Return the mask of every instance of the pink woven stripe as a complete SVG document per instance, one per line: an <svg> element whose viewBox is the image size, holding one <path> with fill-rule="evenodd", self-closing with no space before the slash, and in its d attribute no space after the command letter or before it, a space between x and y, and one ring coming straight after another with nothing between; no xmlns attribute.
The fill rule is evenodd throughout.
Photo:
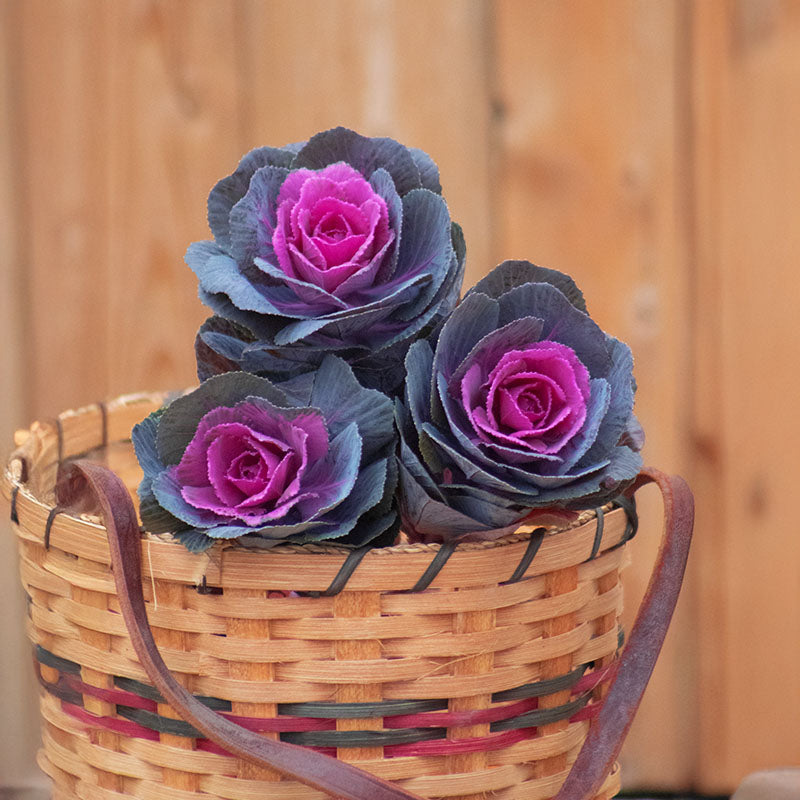
<svg viewBox="0 0 800 800"><path fill-rule="evenodd" d="M532 698L511 704L486 709L458 712L427 712L416 714L384 717L384 728L439 727L450 727L489 723L509 719L538 708L538 698ZM580 695L595 688L601 683L609 679L615 664L582 676L571 690L571 695Z"/></svg>
<svg viewBox="0 0 800 800"><path fill-rule="evenodd" d="M249 730L256 732L294 732L336 730L336 721L332 719L327 719L296 717L258 718L234 715L223 711L221 715Z"/></svg>
<svg viewBox="0 0 800 800"><path fill-rule="evenodd" d="M437 755L448 755L489 751L503 748L535 736L536 728L523 729L493 734L488 736L453 740L434 740L410 744L386 746L383 753L388 757Z"/></svg>
<svg viewBox="0 0 800 800"><path fill-rule="evenodd" d="M96 715L72 704L62 701L62 709L75 718L88 725L102 727L129 737L142 738L154 741L159 741L159 733L127 720Z"/></svg>
<svg viewBox="0 0 800 800"><path fill-rule="evenodd" d="M212 741L205 739L196 740L195 747L198 750L224 756L233 757L232 754Z"/></svg>
<svg viewBox="0 0 800 800"><path fill-rule="evenodd" d="M611 680L619 665L619 662L616 658L612 663L598 670L583 675L576 683L572 690L572 694L580 694L586 691L589 691L595 688L601 683Z"/></svg>
<svg viewBox="0 0 800 800"><path fill-rule="evenodd" d="M537 736L538 728L525 728L499 733L491 734L485 737L451 740L435 740L403 745L391 745L384 748L384 756L389 757L437 755L447 755L488 751L504 748L516 743ZM602 703L596 703L584 707L570 718L570 722L592 719L599 713Z"/></svg>
<svg viewBox="0 0 800 800"><path fill-rule="evenodd" d="M400 745L389 745L384 748L384 756L389 757L462 754L502 749L516 743L537 736L537 728L533 727L490 734L488 736L449 740L436 740ZM126 736L159 741L159 733L128 720L97 715L63 700L62 709L71 716L87 725L101 727ZM335 721L306 718L260 719L223 714L239 724L245 723L251 730L277 732L292 730L335 730ZM589 720L597 716L603 704L593 703L582 708L570 718L570 722ZM204 739L196 739L196 749L227 756L231 754L211 741ZM308 749L336 756L336 748L320 748L312 747ZM406 715L409 720L422 717L429 718L438 712L432 712L428 714ZM482 713L501 711L507 712L511 705L497 709L483 709ZM457 711L440 717L461 718ZM535 703L534 699L512 705L519 706ZM516 708L514 716L531 709ZM396 727L425 727L419 724Z"/></svg>
<svg viewBox="0 0 800 800"><path fill-rule="evenodd" d="M570 718L570 722L574 722L594 719L598 714L603 704L602 702L588 705L578 711Z"/></svg>
<svg viewBox="0 0 800 800"><path fill-rule="evenodd" d="M224 756L233 757L231 753L226 750L215 743L207 739L198 739L196 742L196 749L202 751ZM306 749L322 753L332 757L336 757L337 752L336 748L328 747L307 747Z"/></svg>
<svg viewBox="0 0 800 800"><path fill-rule="evenodd" d="M536 697L503 706L481 710L458 712L429 712L384 718L384 727L390 729L417 727L450 727L489 723L507 719L537 708ZM223 713L222 715L254 732L293 732L335 730L335 721L316 718L295 717L268 719L256 718ZM110 703L157 712L157 702L127 691L118 689L105 689L89 685L71 675L64 674L63 679L66 685L78 692ZM572 689L572 694L579 694L593 689L611 677L612 670L617 666L615 662L606 667L583 676Z"/></svg>
<svg viewBox="0 0 800 800"><path fill-rule="evenodd" d="M212 753L219 756L227 756L234 758L224 747L220 747L216 742L213 742L209 739L197 739L195 746L197 750L201 750L206 753ZM306 747L307 750L313 750L318 753L323 753L327 756L331 756L332 758L336 758L336 747Z"/></svg>
<svg viewBox="0 0 800 800"><path fill-rule="evenodd" d="M288 717L264 719L241 716L225 713L221 715L252 731L259 732L293 732L335 730L335 720L297 717ZM133 693L117 689L105 689L89 685L73 676L64 674L63 679L65 684L81 694L91 696L107 702L157 713L158 707L156 702ZM127 724L135 724L127 720Z"/></svg>
<svg viewBox="0 0 800 800"><path fill-rule="evenodd" d="M504 706L500 706L484 709L456 712L426 712L417 714L405 715L384 718L384 728L439 727L451 727L494 722L511 718L539 707L536 697Z"/></svg>
<svg viewBox="0 0 800 800"><path fill-rule="evenodd" d="M89 685L71 675L63 674L63 679L66 685L79 693L97 698L107 702L145 710L153 712L157 712L157 702L124 690L116 689L105 689Z"/></svg>

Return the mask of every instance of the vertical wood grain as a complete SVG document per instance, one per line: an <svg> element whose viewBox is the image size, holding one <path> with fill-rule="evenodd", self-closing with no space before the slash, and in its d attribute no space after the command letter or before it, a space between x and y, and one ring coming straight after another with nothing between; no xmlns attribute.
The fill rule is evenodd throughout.
<svg viewBox="0 0 800 800"><path fill-rule="evenodd" d="M680 161L683 131L680 126L679 59L676 42L682 29L681 5L668 3L499 0L495 5L495 74L503 158L498 177L498 243L505 258L523 258L571 273L585 293L591 314L605 330L628 343L636 356L637 412L649 437L644 460L678 472L687 467L687 426L691 343L689 339L689 270L682 213L687 180ZM686 786L692 781L694 716L692 659L686 657L692 632L686 596L622 758L625 785ZM641 493L642 534L632 544L634 565L625 572L627 626L649 575L659 538L661 513L655 494Z"/></svg>
<svg viewBox="0 0 800 800"><path fill-rule="evenodd" d="M720 426L720 416L725 413L721 393L724 373L721 355L723 344L721 288L726 271L720 259L720 220L722 155L720 151L731 77L722 58L727 46L727 27L722 18L727 12L719 1L693 15L691 37L692 145L696 236L693 241L693 255L698 267L693 277L694 293L703 312L695 321L693 333L694 351L692 407L692 434L696 457L693 466L692 485L703 501L697 506L696 526L702 533L694 543L690 570L702 572L697 603L704 616L698 617L699 639L703 644L698 651L701 712L698 716L697 782L701 785L733 786L729 757L731 721L726 697L730 690L730 671L736 667L721 655L727 652L730 620L726 610L730 563L728 541L735 518L725 502L723 487L728 479L724 439ZM702 570L710 558L716 568Z"/></svg>
<svg viewBox="0 0 800 800"><path fill-rule="evenodd" d="M108 609L109 597L107 593L71 586L71 599L80 605L104 611ZM118 733L98 726L89 728L89 739L91 743L110 751L120 751L120 742L124 737ZM79 627L78 632L80 641L102 652L111 652L113 639L112 635L88 628ZM100 787L120 793L124 790L123 776L92 764L91 773L95 783ZM107 673L82 665L80 672L81 681L89 685L105 690L114 690L114 678ZM102 717L113 716L116 711L116 704L90 696L84 696L83 707L87 712ZM88 566L93 562L78 558L78 562Z"/></svg>
<svg viewBox="0 0 800 800"><path fill-rule="evenodd" d="M195 381L193 342L197 327L209 313L196 298L196 280L182 259L189 242L208 237L204 200L219 176L218 161L225 160L233 167L241 151L233 30L234 2L197 3L126 0L112 5L96 0L20 3L24 82L21 95L25 174L25 246L30 256L31 310L38 317L28 333L33 365L31 414L41 416L116 393L145 389L182 387Z"/></svg>
<svg viewBox="0 0 800 800"><path fill-rule="evenodd" d="M20 245L26 257L30 325L26 332L26 354L31 385L29 412L36 417L52 416L64 409L95 400L105 394L105 366L109 357L106 319L107 261L107 110L104 93L104 69L108 56L107 24L111 6L92 0L77 0L69 3L34 0L15 4L18 24L15 34L20 40L20 137L18 145L24 184L21 198Z"/></svg>
<svg viewBox="0 0 800 800"><path fill-rule="evenodd" d="M228 618L226 622L226 635L242 640L253 639L265 642L271 638L270 620ZM249 681L271 681L275 679L275 664L271 662L243 662L229 661L228 666L229 676L234 679ZM243 759L237 759L237 777L268 782L276 782L281 780L281 774L275 770L270 769ZM231 712L236 715L268 719L278 716L278 706L274 703L255 703L235 701L231 704ZM235 601L239 599L249 599L262 600L268 598L268 589L259 590L228 590L225 595ZM279 739L278 733L269 732L261 734L266 738Z"/></svg>
<svg viewBox="0 0 800 800"><path fill-rule="evenodd" d="M461 224L467 235L467 274L465 285L469 286L494 266L496 255L492 240L494 216L489 87L490 59L490 18L487 2L459 3L423 0L313 0L300 4L287 0L275 0L267 5L257 0L244 0L241 7L239 38L247 147L304 140L312 133L342 124L370 136L389 136L427 151L439 165L445 195L453 219Z"/></svg>
<svg viewBox="0 0 800 800"><path fill-rule="evenodd" d="M702 491L696 559L703 570L699 614L701 636L707 641L701 652L701 737L698 763L701 786L709 790L729 790L748 772L779 764L795 764L800 756L800 685L796 679L800 652L800 542L797 535L794 503L798 471L796 454L800 445L797 306L800 241L797 213L800 184L797 133L800 122L800 7L796 3L739 1L697 4L693 43L695 54L695 120L698 214L696 295L701 309L696 327L697 355L693 400L698 451L696 486Z"/></svg>
<svg viewBox="0 0 800 800"><path fill-rule="evenodd" d="M578 586L578 567L570 567L565 569L553 571L545 576L545 597L554 597L575 591ZM574 611L564 615L545 620L543 624L543 639L568 633L577 627L577 616ZM567 654L541 662L541 678L545 680L565 675L574 668L573 655ZM562 753L539 761L534 765L533 777L546 777L559 774L567 769L567 753ZM555 708L569 703L572 698L570 688L539 698L538 708ZM566 730L569 726L569 720L562 720L539 726L537 730L537 736L546 736Z"/></svg>
<svg viewBox="0 0 800 800"><path fill-rule="evenodd" d="M451 616L452 631L454 635L491 631L496 628L496 609L486 609L482 610L459 612ZM454 682L458 682L460 676L473 676L486 674L494 670L495 652L489 651L454 659L448 667ZM452 774L478 772L487 768L489 759L487 751L469 753L458 753L445 756L446 770ZM492 703L491 692L463 697L449 698L447 710L453 713L491 708ZM447 728L447 740L480 738L489 736L491 729L489 723L480 723L473 725L458 725ZM480 792L473 795L467 795L465 800L484 800L486 793Z"/></svg>
<svg viewBox="0 0 800 800"><path fill-rule="evenodd" d="M185 594L195 591L194 587L190 587L171 581L153 580L153 588L154 602L166 607L181 610L186 608ZM152 629L157 648L175 650L181 652L191 652L193 635L183 630L157 627L155 625ZM200 792L200 780L198 774L163 766L161 779L165 787L186 792ZM160 732L158 741L165 746L182 750L193 750L196 743L193 738ZM157 703L157 715L170 719L183 719L168 703ZM193 676L185 673L174 673L177 681L188 691L192 691Z"/></svg>
<svg viewBox="0 0 800 800"><path fill-rule="evenodd" d="M333 614L335 618L350 618L381 617L381 594L377 592L344 591L334 597L334 607ZM334 656L336 660L351 661L378 659L382 658L382 642L376 639L351 639L335 641L334 646ZM340 685L335 690L335 703L360 703L373 702L380 703L383 699L382 685L373 683ZM349 747L337 748L336 757L344 761L356 762L383 758L383 746L372 747ZM350 719L336 719L336 731L380 730L383 728L383 719L379 717L367 717Z"/></svg>
<svg viewBox="0 0 800 800"><path fill-rule="evenodd" d="M17 23L16 9L10 0L0 0L0 454L10 450L14 429L23 424L29 387L24 366L26 309L26 260L20 243L21 213L19 198L22 183L18 147L20 143L19 119L17 113L19 66L19 51L14 34ZM39 721L34 677L28 666L30 647L24 635L25 604L18 573L17 546L8 521L5 507L0 507L0 639L0 675L11 676L14 689L0 694L0 719L16 720L14 736L0 737L0 784L18 786L29 785L39 780L34 763L35 752L39 744Z"/></svg>
<svg viewBox="0 0 800 800"><path fill-rule="evenodd" d="M110 393L147 389L180 388L197 382L193 348L196 329L210 313L197 299L197 280L182 260L187 247L194 240L211 238L206 222L206 199L213 184L234 168L243 149L240 132L241 102L236 71L237 47L234 35L236 4L230 0L215 2L124 0L116 4L107 36L109 43L106 63L109 128L105 149L108 160L109 242L107 315L104 334L111 348L105 365Z"/></svg>
<svg viewBox="0 0 800 800"><path fill-rule="evenodd" d="M787 0L710 0L702 3L623 0L474 0L270 0L0 0L0 431L7 451L13 426L122 391L183 386L194 381L193 336L206 313L195 297L196 281L182 260L188 242L209 237L204 207L208 191L253 146L291 142L338 123L422 147L438 161L451 214L467 232L467 286L504 258L525 258L573 273L601 326L633 346L639 387L637 409L648 434L646 461L690 475L698 498L698 530L686 588L668 642L624 753L625 784L730 791L747 770L798 760L800 689L794 677L800 653L800 544L793 528L794 454L800 444L797 325L800 161L795 143L800 125L800 6ZM1 620L0 668L32 686L15 570L6 530L0 530L3 607L15 621ZM8 693L0 699L0 717L25 720L21 736L0 746L1 779L23 782L33 773L30 738L38 724L30 696ZM655 551L661 512L655 492L641 493L642 527L626 577L628 625Z"/></svg>

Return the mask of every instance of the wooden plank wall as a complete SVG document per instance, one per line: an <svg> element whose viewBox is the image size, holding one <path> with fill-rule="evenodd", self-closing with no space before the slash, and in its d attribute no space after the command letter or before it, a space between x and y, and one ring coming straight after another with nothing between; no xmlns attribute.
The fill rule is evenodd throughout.
<svg viewBox="0 0 800 800"><path fill-rule="evenodd" d="M795 456L800 448L798 298L800 167L797 132L800 121L800 4L793 2L702 3L692 21L694 115L692 121L695 219L693 293L698 306L694 321L695 383L693 418L696 449L695 486L701 496L695 590L698 626L699 684L706 700L699 722L703 782L724 787L729 777L768 764L800 764L800 546L793 503L799 472Z"/></svg>
<svg viewBox="0 0 800 800"><path fill-rule="evenodd" d="M26 325L26 282L20 264L22 253L19 246L20 210L18 203L19 178L18 131L14 124L16 95L11 74L11 42L10 6L0 2L0 339L0 453L5 454L9 448L14 430L25 420L27 399L24 364L23 331ZM25 604L16 569L16 546L6 522L4 507L0 512L0 639L0 675L6 688L0 695L0 719L16 721L14 726L4 725L0 738L0 795L3 785L25 784L34 778L33 756L39 740L39 723L35 714L36 704L35 680L30 665L30 649L23 632Z"/></svg>
<svg viewBox="0 0 800 800"><path fill-rule="evenodd" d="M637 410L648 434L646 461L674 471L687 472L686 401L690 390L688 269L681 204L687 178L680 160L682 118L679 111L681 74L680 35L686 13L680 4L628 2L529 3L506 0L496 5L497 98L502 114L502 191L499 195L499 239L504 253L559 267L573 274L587 296L590 311L603 327L629 343L635 355L638 389ZM622 759L626 784L637 786L688 786L695 777L692 772L696 710L686 634L693 620L673 629ZM634 542L634 565L627 575L629 622L656 553L660 508L657 493L643 492L639 508L648 534Z"/></svg>
<svg viewBox="0 0 800 800"><path fill-rule="evenodd" d="M800 654L800 547L790 507L798 446L798 336L793 312L798 296L800 161L795 143L800 121L800 4L791 0L565 0L127 0L0 0L0 431L8 449L12 427L95 399L133 390L185 386L193 381L192 336L205 315L182 257L188 242L206 237L206 192L251 146L295 141L337 123L423 147L438 160L451 212L468 233L468 286L504 257L523 257L574 273L600 323L633 346L639 387L638 412L648 432L647 460L691 477L698 495L698 533L689 579L672 633L623 756L626 785L728 791L751 769L799 761L800 691L795 677ZM0 650L2 673L31 689L9 536L0 537L0 636L12 645ZM0 732L0 786L34 781L31 692L0 694L0 717L21 720L21 736ZM659 500L653 493L642 497L643 528L627 578L631 616L657 546Z"/></svg>

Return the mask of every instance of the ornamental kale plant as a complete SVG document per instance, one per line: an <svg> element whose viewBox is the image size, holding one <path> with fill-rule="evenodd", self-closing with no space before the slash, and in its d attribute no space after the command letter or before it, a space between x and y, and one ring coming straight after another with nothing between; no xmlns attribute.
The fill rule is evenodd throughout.
<svg viewBox="0 0 800 800"><path fill-rule="evenodd" d="M506 261L475 286L445 322L436 342L418 341L411 346L406 359L405 401L396 400L396 419L401 435L399 501L404 530L413 540L446 541L467 537L489 539L505 535L539 510L592 508L609 500L637 475L640 468L641 430L632 413L635 387L630 349L602 331L588 315L582 294L568 276L521 261Z"/></svg>
<svg viewBox="0 0 800 800"><path fill-rule="evenodd" d="M198 372L201 379L235 368L281 380L313 370L329 352L348 360L363 384L393 393L403 381L402 360L411 341L434 328L456 305L462 282L465 250L460 228L451 221L441 190L437 166L426 154L387 138L368 138L341 127L318 134L305 143L256 149L245 156L234 173L217 183L208 197L208 221L215 240L193 243L185 260L198 277L200 297L216 313L199 331L197 343Z"/></svg>
<svg viewBox="0 0 800 800"><path fill-rule="evenodd" d="M379 392L361 387L346 362L329 354L315 372L277 386L268 380L240 371L211 377L196 389L155 412L134 428L132 438L144 476L139 488L141 522L151 532L174 532L191 551L205 550L217 539L239 538L242 544L267 548L284 541L299 543L330 540L357 546L371 542L391 544L399 527L394 501L397 472L391 401Z"/></svg>
<svg viewBox="0 0 800 800"><path fill-rule="evenodd" d="M332 539L352 546L391 544L401 525L412 540L495 539L529 521L604 504L634 479L641 465L642 434L633 413L632 357L627 346L604 333L588 315L582 294L568 276L521 261L503 262L457 305L466 252L460 228L450 220L434 162L424 153L387 138L368 138L340 127L284 147L253 149L209 194L208 221L214 240L192 243L185 258L199 280L199 296L215 313L197 332L196 353L201 386L152 415L134 429L133 439L144 476L139 489L142 521L151 532L175 532L191 550L203 550L221 537L260 547Z"/></svg>

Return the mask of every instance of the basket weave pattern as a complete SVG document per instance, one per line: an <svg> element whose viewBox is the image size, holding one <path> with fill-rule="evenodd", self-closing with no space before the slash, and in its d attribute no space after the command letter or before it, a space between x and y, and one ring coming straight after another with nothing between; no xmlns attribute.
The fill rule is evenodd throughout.
<svg viewBox="0 0 800 800"><path fill-rule="evenodd" d="M402 545L367 552L339 594L325 596L349 552L335 546L284 546L268 553L218 546L202 555L190 554L168 537L143 537L144 584L150 622L167 665L188 689L220 712L266 735L322 749L426 797L545 800L557 792L579 750L602 695L619 646L620 571L628 520L622 508L586 514L565 531L520 532L497 542L458 546L425 591L411 591L440 551L439 545ZM136 396L64 414L54 423L34 425L12 460L3 482L19 541L22 581L30 598L28 634L36 647L44 724L40 766L54 780L54 797L90 800L228 798L232 800L322 800L322 793L234 758L197 735L155 694L134 653L117 602L104 529L95 517L54 510L53 489L59 461L93 450L134 488L139 478L127 439L132 425L161 404L162 396ZM522 580L509 581L537 535L535 555ZM618 770L613 771L597 797L606 800L619 790Z"/></svg>

